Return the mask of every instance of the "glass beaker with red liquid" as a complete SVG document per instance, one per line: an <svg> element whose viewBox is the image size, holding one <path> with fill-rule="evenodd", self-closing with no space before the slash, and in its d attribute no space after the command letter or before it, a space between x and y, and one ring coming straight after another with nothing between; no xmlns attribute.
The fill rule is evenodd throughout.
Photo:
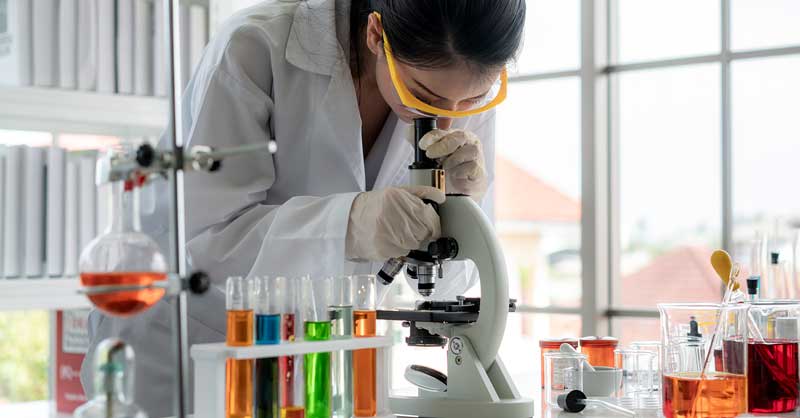
<svg viewBox="0 0 800 418"><path fill-rule="evenodd" d="M748 333L747 325L749 305L743 304L722 305L716 304L689 303L685 304L659 304L661 325L662 412L666 418L732 418L747 412L748 396L747 355L744 346ZM719 363L715 358L717 351L723 360Z"/></svg>
<svg viewBox="0 0 800 418"><path fill-rule="evenodd" d="M89 243L81 253L79 267L81 284L89 290L97 286L132 286L130 290L115 291L108 293L89 293L89 299L99 309L108 314L125 317L134 315L147 309L159 301L166 294L163 287L151 286L165 280L167 276L167 262L155 241L141 231L139 208L139 190L144 183L144 177L120 182L112 182L105 187L111 187L112 193L108 206L110 223L104 232Z"/></svg>
<svg viewBox="0 0 800 418"><path fill-rule="evenodd" d="M748 404L748 411L754 413L767 413L771 414L791 412L797 409L800 396L800 377L798 373L798 327L800 323L800 303L793 301L760 301L752 303L749 315L751 333L747 346Z"/></svg>

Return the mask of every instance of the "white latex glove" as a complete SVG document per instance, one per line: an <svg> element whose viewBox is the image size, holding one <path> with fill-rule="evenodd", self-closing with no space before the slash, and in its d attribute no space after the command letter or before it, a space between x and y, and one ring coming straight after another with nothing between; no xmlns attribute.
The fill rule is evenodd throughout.
<svg viewBox="0 0 800 418"><path fill-rule="evenodd" d="M488 178L482 145L478 137L474 133L460 129L448 130L440 130L436 129L426 134L420 141L419 145L421 149L425 150L428 157L437 160L446 172L446 188L448 193L458 193L471 196L476 201L480 202L488 187Z"/></svg>
<svg viewBox="0 0 800 418"><path fill-rule="evenodd" d="M346 240L346 257L351 260L385 261L390 258L408 255L411 250L418 249L423 242L439 238L441 234L440 219L433 207L422 200L425 199L442 204L446 197L440 190L430 187L413 187L391 188L360 193L354 200L350 210Z"/></svg>

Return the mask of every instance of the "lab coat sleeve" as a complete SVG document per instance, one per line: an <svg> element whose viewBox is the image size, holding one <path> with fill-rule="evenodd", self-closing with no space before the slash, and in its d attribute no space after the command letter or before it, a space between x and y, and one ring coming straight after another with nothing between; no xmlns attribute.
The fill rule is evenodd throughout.
<svg viewBox="0 0 800 418"><path fill-rule="evenodd" d="M254 275L277 274L293 276L305 274L329 274L344 269L344 246L349 210L356 193L336 194L324 197L297 196L280 205L269 205L265 202L277 175L273 157L266 150L230 158L224 161L220 171L212 173L193 173L185 178L185 194L187 237L187 248L193 268L207 272L213 280L219 282L232 275ZM259 32L245 28L234 34L219 58L219 64L196 74L187 112L191 123L185 126L189 145L208 145L214 147L225 147L267 143L272 137L272 111L274 102L270 95L272 82L269 51L265 50L269 43ZM211 50L209 59L214 59L215 51Z"/></svg>

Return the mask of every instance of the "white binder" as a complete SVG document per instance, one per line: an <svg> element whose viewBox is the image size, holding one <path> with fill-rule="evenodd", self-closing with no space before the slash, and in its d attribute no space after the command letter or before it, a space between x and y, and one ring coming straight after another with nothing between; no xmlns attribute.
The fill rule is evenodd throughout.
<svg viewBox="0 0 800 418"><path fill-rule="evenodd" d="M47 195L46 222L46 250L45 257L47 268L47 275L53 277L59 277L63 274L64 264L65 228L66 151L59 147L52 147L48 149L46 175L47 181L46 191Z"/></svg>
<svg viewBox="0 0 800 418"><path fill-rule="evenodd" d="M33 43L33 56L34 86L53 87L57 85L59 69L58 64L58 38L59 32L58 27L59 13L57 0L32 0L33 8Z"/></svg>
<svg viewBox="0 0 800 418"><path fill-rule="evenodd" d="M97 196L95 182L95 158L85 156L80 159L79 188L79 252L83 250L96 235L96 220Z"/></svg>
<svg viewBox="0 0 800 418"><path fill-rule="evenodd" d="M80 161L72 155L67 158L65 181L65 203L64 264L63 275L66 277L73 277L78 275L78 264L80 253L79 244L79 172Z"/></svg>
<svg viewBox="0 0 800 418"><path fill-rule="evenodd" d="M200 5L190 5L190 54L191 72L194 72L201 59L205 47L208 41L208 35L207 18L208 14L206 8Z"/></svg>
<svg viewBox="0 0 800 418"><path fill-rule="evenodd" d="M77 45L78 41L77 25L78 11L77 0L60 0L59 9L59 22L58 27L59 31L58 52L59 58L58 62L59 68L59 86L66 89L77 89L77 61L78 49Z"/></svg>
<svg viewBox="0 0 800 418"><path fill-rule="evenodd" d="M27 146L11 146L6 149L6 165L4 199L4 268L6 277L19 277L24 273L23 258L24 238L23 227L25 204L22 186L24 175L24 164Z"/></svg>
<svg viewBox="0 0 800 418"><path fill-rule="evenodd" d="M116 36L115 29L116 9L115 11L116 0L98 0L98 75L97 88L98 92L109 94L116 93L117 76L116 71Z"/></svg>
<svg viewBox="0 0 800 418"><path fill-rule="evenodd" d="M118 92L122 94L133 94L134 90L134 0L117 0L117 38L116 51Z"/></svg>
<svg viewBox="0 0 800 418"><path fill-rule="evenodd" d="M31 147L26 148L25 159L23 191L25 211L23 216L24 220L24 273L26 277L39 278L43 277L44 255L44 231L45 217L44 212L45 186L44 169L45 153L43 148Z"/></svg>
<svg viewBox="0 0 800 418"><path fill-rule="evenodd" d="M152 32L153 28L152 15L152 3L146 0L134 0L134 91L136 95L149 96L153 94L152 67Z"/></svg>
<svg viewBox="0 0 800 418"><path fill-rule="evenodd" d="M97 87L98 63L98 0L78 0L78 88L81 90L92 91L96 91Z"/></svg>

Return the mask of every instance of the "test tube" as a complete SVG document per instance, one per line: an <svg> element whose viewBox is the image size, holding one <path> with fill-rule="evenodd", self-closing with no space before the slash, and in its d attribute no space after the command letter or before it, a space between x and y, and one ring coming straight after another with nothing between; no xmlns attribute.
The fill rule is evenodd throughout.
<svg viewBox="0 0 800 418"><path fill-rule="evenodd" d="M301 281L301 287L303 307L305 341L322 341L331 339L331 323L328 310L331 300L331 278L313 280L305 276ZM305 404L307 418L329 418L331 414L331 354L327 352L304 354Z"/></svg>
<svg viewBox="0 0 800 418"><path fill-rule="evenodd" d="M254 278L255 285L256 317L256 345L271 345L280 343L280 331L282 304L283 297L277 284L279 278L271 277L258 277ZM255 360L255 418L278 418L280 413L279 404L280 388L279 365L279 358L263 358Z"/></svg>
<svg viewBox="0 0 800 418"><path fill-rule="evenodd" d="M353 357L354 413L355 417L374 417L377 413L376 357L376 349L362 349L353 351ZM375 276L369 275L359 275L353 277L354 298L354 333L356 337L374 337L376 333L376 297L377 293Z"/></svg>
<svg viewBox="0 0 800 418"><path fill-rule="evenodd" d="M284 356L279 359L281 406L281 417L294 418L303 417L305 409L302 405L302 395L298 396L295 386L299 383L295 377L299 374L301 361L299 356ZM290 279L279 277L276 284L283 294L283 309L281 325L281 341L292 343L298 338L296 334L296 322L298 307L299 285L300 279Z"/></svg>
<svg viewBox="0 0 800 418"><path fill-rule="evenodd" d="M254 341L253 280L245 280L241 277L231 277L227 279L226 290L227 328L226 343L230 346L250 346ZM253 361L249 359L245 360L228 359L226 363L226 418L243 418L252 417L253 399Z"/></svg>
<svg viewBox="0 0 800 418"><path fill-rule="evenodd" d="M352 352L347 349L332 353L333 373L332 400L332 409L334 417L350 418L353 413L353 383ZM353 317L352 284L350 275L331 278L333 290L332 301L329 311L332 327L331 333L334 338L351 338L353 329Z"/></svg>

